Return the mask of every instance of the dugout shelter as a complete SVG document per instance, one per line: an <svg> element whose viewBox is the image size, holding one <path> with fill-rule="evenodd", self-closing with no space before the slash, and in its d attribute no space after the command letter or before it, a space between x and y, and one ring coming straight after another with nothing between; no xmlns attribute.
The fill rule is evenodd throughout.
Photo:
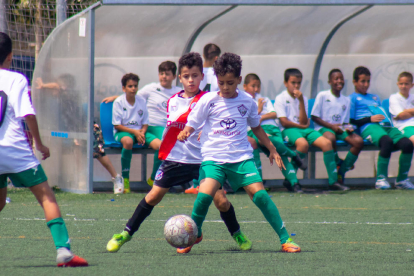
<svg viewBox="0 0 414 276"><path fill-rule="evenodd" d="M243 62L242 75L253 72L258 74L262 81L262 94L272 99L283 90L283 71L289 67L298 67L303 73L302 91L310 98L314 98L319 90L328 89L327 76L330 69L339 68L343 71L346 81L343 94L353 93L352 72L355 67L361 65L367 66L372 71L372 85L370 90L380 95L383 100L397 91L396 80L398 73L404 70L414 71L414 20L414 0L290 0L189 0L103 0L65 21L54 30L43 45L34 72L34 79L40 78L46 83L58 83L58 89L38 89L33 85L32 94L44 143L50 147L52 156L43 164L52 185L57 185L63 190L79 193L91 193L101 176L94 174L94 162L92 157L93 121L99 121L99 104L104 97L122 93L120 80L123 74L133 72L140 76L140 87L157 79L157 68L160 62L167 60L177 61L182 54L192 51L202 52L203 46L211 42L218 44L224 52L233 52L241 55ZM304 177L316 177L311 172ZM138 185L146 185L142 180Z"/></svg>

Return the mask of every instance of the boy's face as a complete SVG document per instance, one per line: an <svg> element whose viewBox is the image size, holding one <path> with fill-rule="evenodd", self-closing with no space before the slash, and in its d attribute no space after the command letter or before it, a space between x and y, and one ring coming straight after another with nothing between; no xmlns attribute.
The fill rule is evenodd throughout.
<svg viewBox="0 0 414 276"><path fill-rule="evenodd" d="M245 84L243 85L243 89L253 97L255 97L256 92L257 93L260 93L261 89L261 84L259 80L253 79L247 84Z"/></svg>
<svg viewBox="0 0 414 276"><path fill-rule="evenodd" d="M186 66L185 66L181 68L181 69L179 77L180 81L183 85L184 89L185 92L190 93L194 93L198 92L200 83L203 79L205 75L201 72L199 67L198 66L194 66L190 68Z"/></svg>
<svg viewBox="0 0 414 276"><path fill-rule="evenodd" d="M177 77L170 71L161 71L163 72L159 72L158 77L159 75L159 81L162 87L169 89L173 86L172 85L173 80Z"/></svg>
<svg viewBox="0 0 414 276"><path fill-rule="evenodd" d="M124 85L122 88L123 92L124 92L128 95L133 95L134 97L137 93L138 89L138 82L137 82L133 80L128 80L125 87Z"/></svg>
<svg viewBox="0 0 414 276"><path fill-rule="evenodd" d="M224 98L234 98L236 95L237 86L241 83L242 78L241 76L237 77L232 73L228 73L222 76L220 75L217 76L218 82L218 86L220 90L220 95Z"/></svg>
<svg viewBox="0 0 414 276"><path fill-rule="evenodd" d="M411 78L407 77L400 77L397 83L399 90L402 94L408 94L410 89L414 86L413 81Z"/></svg>
<svg viewBox="0 0 414 276"><path fill-rule="evenodd" d="M344 86L344 78L342 73L340 72L336 72L332 74L331 75L330 80L327 82L331 85L331 89L334 91L341 91Z"/></svg>
<svg viewBox="0 0 414 276"><path fill-rule="evenodd" d="M293 76L289 76L289 78L287 82L286 81L284 82L286 89L287 87L288 92L292 94L294 90L299 90L301 86L302 78L300 77Z"/></svg>
<svg viewBox="0 0 414 276"><path fill-rule="evenodd" d="M358 78L358 81L353 80L353 83L355 87L356 92L363 94L366 94L370 85L370 76L364 74L360 74Z"/></svg>

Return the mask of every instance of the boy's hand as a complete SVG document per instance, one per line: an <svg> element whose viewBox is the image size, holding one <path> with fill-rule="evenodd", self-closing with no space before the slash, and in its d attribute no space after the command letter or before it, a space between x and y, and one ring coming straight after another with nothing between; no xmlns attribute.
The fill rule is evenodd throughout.
<svg viewBox="0 0 414 276"><path fill-rule="evenodd" d="M286 170L285 166L280 156L276 151L276 149L275 149L271 151L269 156L270 164L273 165L273 160L277 162L276 163L280 169L281 170Z"/></svg>
<svg viewBox="0 0 414 276"><path fill-rule="evenodd" d="M355 129L354 129L353 125L349 124L344 124L343 127L345 128L346 132L350 133L354 132Z"/></svg>
<svg viewBox="0 0 414 276"><path fill-rule="evenodd" d="M302 92L296 89L296 90L293 91L293 96L299 100L299 101L303 101L303 96Z"/></svg>
<svg viewBox="0 0 414 276"><path fill-rule="evenodd" d="M43 87L43 82L41 78L37 78L36 81L36 89L42 89Z"/></svg>
<svg viewBox="0 0 414 276"><path fill-rule="evenodd" d="M144 145L145 143L145 135L142 130L136 130L134 133L134 134L137 139L139 145Z"/></svg>
<svg viewBox="0 0 414 276"><path fill-rule="evenodd" d="M50 153L49 148L43 145L37 145L36 148L38 151L42 153L42 160L44 160L48 158L49 156L50 158Z"/></svg>
<svg viewBox="0 0 414 276"><path fill-rule="evenodd" d="M191 133L185 130L181 131L177 137L178 140L182 142L186 141L187 139L191 134Z"/></svg>
<svg viewBox="0 0 414 276"><path fill-rule="evenodd" d="M333 126L332 124L332 129L335 133L342 134L343 132L342 128L340 127L343 125L339 124L334 124Z"/></svg>
<svg viewBox="0 0 414 276"><path fill-rule="evenodd" d="M109 96L111 97L107 97L102 100L103 103L109 103L115 101L118 96Z"/></svg>
<svg viewBox="0 0 414 276"><path fill-rule="evenodd" d="M258 101L258 114L259 114L263 111L264 103L265 105L265 100L262 98L261 97Z"/></svg>
<svg viewBox="0 0 414 276"><path fill-rule="evenodd" d="M378 114L380 115L375 115L371 116L371 122L376 122L374 123L379 122L380 122L386 118L384 117L386 116L382 115Z"/></svg>

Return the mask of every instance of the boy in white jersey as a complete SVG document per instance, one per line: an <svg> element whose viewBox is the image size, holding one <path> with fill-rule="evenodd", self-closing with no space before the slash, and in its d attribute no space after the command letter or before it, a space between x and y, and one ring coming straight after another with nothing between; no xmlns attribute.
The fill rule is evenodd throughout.
<svg viewBox="0 0 414 276"><path fill-rule="evenodd" d="M302 191L296 175L296 170L292 164L293 162L294 162L296 166L304 170L307 168L306 164L300 158L297 153L291 150L285 145L280 131L275 121L277 115L269 98L260 96L261 82L258 75L251 73L245 76L243 88L254 100L258 106L258 114L261 116L260 123L263 129L279 153L286 168L282 170L282 172L286 179L284 185L288 186L290 191L300 193ZM254 134L252 130L248 130L248 136L253 138L262 151L267 155L269 155L269 151L263 146ZM261 175L261 164L259 152L259 148L253 151L253 154L256 165ZM291 157L292 163L288 159L288 157Z"/></svg>
<svg viewBox="0 0 414 276"><path fill-rule="evenodd" d="M267 220L278 235L284 252L300 252L300 247L291 240L283 222L275 205L264 189L261 178L253 160L252 149L247 138L247 126L251 127L253 132L270 152L269 156L270 162L276 161L277 165L282 169L283 163L275 148L260 125L260 117L257 113L257 105L249 95L237 89L237 85L241 83L241 60L239 56L231 53L225 53L214 63L214 70L218 79L220 91L206 94L198 103L191 112L186 126L179 134L178 139L187 143L197 136L196 130L204 124L201 139L202 148L201 152L203 159L200 169L200 188L193 208L192 217L198 228L198 237L202 238L202 225L214 196L227 178L234 190L243 187L254 202L262 212Z"/></svg>
<svg viewBox="0 0 414 276"><path fill-rule="evenodd" d="M308 151L310 144L319 148L323 151L324 161L328 176L328 189L345 191L349 188L338 183L335 156L331 142L321 134L313 129L309 128L310 121L307 114L308 104L308 100L299 89L302 81L302 74L297 68L288 68L284 74L284 83L287 89L277 96L275 100L275 109L280 122L279 126L285 141L291 146L295 146L299 156L303 159Z"/></svg>
<svg viewBox="0 0 414 276"><path fill-rule="evenodd" d="M328 78L328 82L331 86L331 90L322 91L318 93L310 116L315 123L314 129L320 132L323 136L331 141L335 154L336 159L338 166L338 180L342 185L344 182L345 173L353 167L363 146L363 140L359 135L355 134L352 125L349 124L350 120L350 99L340 94L344 84L344 78L340 69L332 69L329 73ZM342 163L340 160L337 153L336 140L342 140L347 142L351 147L344 161Z"/></svg>
<svg viewBox="0 0 414 276"><path fill-rule="evenodd" d="M199 89L206 92L214 91L218 91L219 90L217 82L217 77L214 72L213 67L214 62L217 60L221 53L221 51L219 47L215 44L211 43L204 45L203 54L204 62L203 66L203 69L204 79L201 81Z"/></svg>
<svg viewBox="0 0 414 276"><path fill-rule="evenodd" d="M158 75L159 81L158 83L154 82L146 85L142 88L138 90L137 94L145 99L147 108L149 115L149 121L147 133L154 135L157 139L161 140L163 132L167 122L167 102L169 98L181 90L181 88L171 85L176 78L177 65L171 61L163 61L158 67ZM158 149L154 154L154 159L152 172L150 177L148 178L147 183L152 187L156 172L162 162L158 158ZM113 96L104 99L103 102L112 102L119 96Z"/></svg>
<svg viewBox="0 0 414 276"><path fill-rule="evenodd" d="M202 61L201 56L197 53L189 53L182 56L179 61L179 76L180 80L183 84L184 90L176 94L167 103L168 117L167 126L164 133L159 156L163 161L156 175L154 184L151 190L141 201L121 234L115 234L111 240L107 243L107 250L111 252L117 252L124 243L131 240L132 236L138 229L145 218L149 216L153 209L162 199L170 187L183 184L195 178L198 179L201 160L201 156L200 151L201 145L196 136L185 144L177 141L177 135L184 128L188 115L201 98L205 95L205 92L199 90L199 82L203 79L202 68ZM235 215L234 208L225 196L221 189L214 195L214 201L217 208L230 233L239 246L243 250L247 250L251 249L252 244L241 231ZM191 247L177 249L177 253L190 253ZM200 242L202 238L200 236L196 243ZM197 129L198 134L202 129Z"/></svg>
<svg viewBox="0 0 414 276"><path fill-rule="evenodd" d="M29 98L27 81L23 75L9 71L12 59L12 41L8 35L0 32L0 157L0 212L5 206L7 191L7 177L11 180L16 187L26 187L30 189L42 207L44 211L47 224L51 232L57 251L57 262L58 266L88 266L87 261L71 253L70 248L70 241L65 223L61 216L60 210L53 192L49 186L44 170L35 156L31 148L26 139L22 125L22 121L24 118L35 141L36 149L42 153L43 161L50 156L49 149L43 145L40 136L34 109Z"/></svg>
<svg viewBox="0 0 414 276"><path fill-rule="evenodd" d="M156 136L148 132L147 132L149 120L148 113L145 101L141 96L137 95L139 77L134 74L130 73L125 75L124 75L121 81L123 90L125 94L117 98L114 102L113 106L112 123L114 126L114 136L115 140L122 143L123 147L121 155L122 176L124 179L124 193L130 193L129 174L132 156L132 152L133 144L137 143L141 145L145 145L155 150L159 149L161 142Z"/></svg>

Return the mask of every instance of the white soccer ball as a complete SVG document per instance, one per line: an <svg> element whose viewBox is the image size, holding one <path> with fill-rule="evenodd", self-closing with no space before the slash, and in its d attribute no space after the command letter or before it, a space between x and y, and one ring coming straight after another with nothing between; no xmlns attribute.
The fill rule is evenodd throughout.
<svg viewBox="0 0 414 276"><path fill-rule="evenodd" d="M184 248L193 245L197 239L198 231L196 223L189 216L185 215L175 215L167 220L164 227L164 236L168 243L174 247L179 248Z"/></svg>

